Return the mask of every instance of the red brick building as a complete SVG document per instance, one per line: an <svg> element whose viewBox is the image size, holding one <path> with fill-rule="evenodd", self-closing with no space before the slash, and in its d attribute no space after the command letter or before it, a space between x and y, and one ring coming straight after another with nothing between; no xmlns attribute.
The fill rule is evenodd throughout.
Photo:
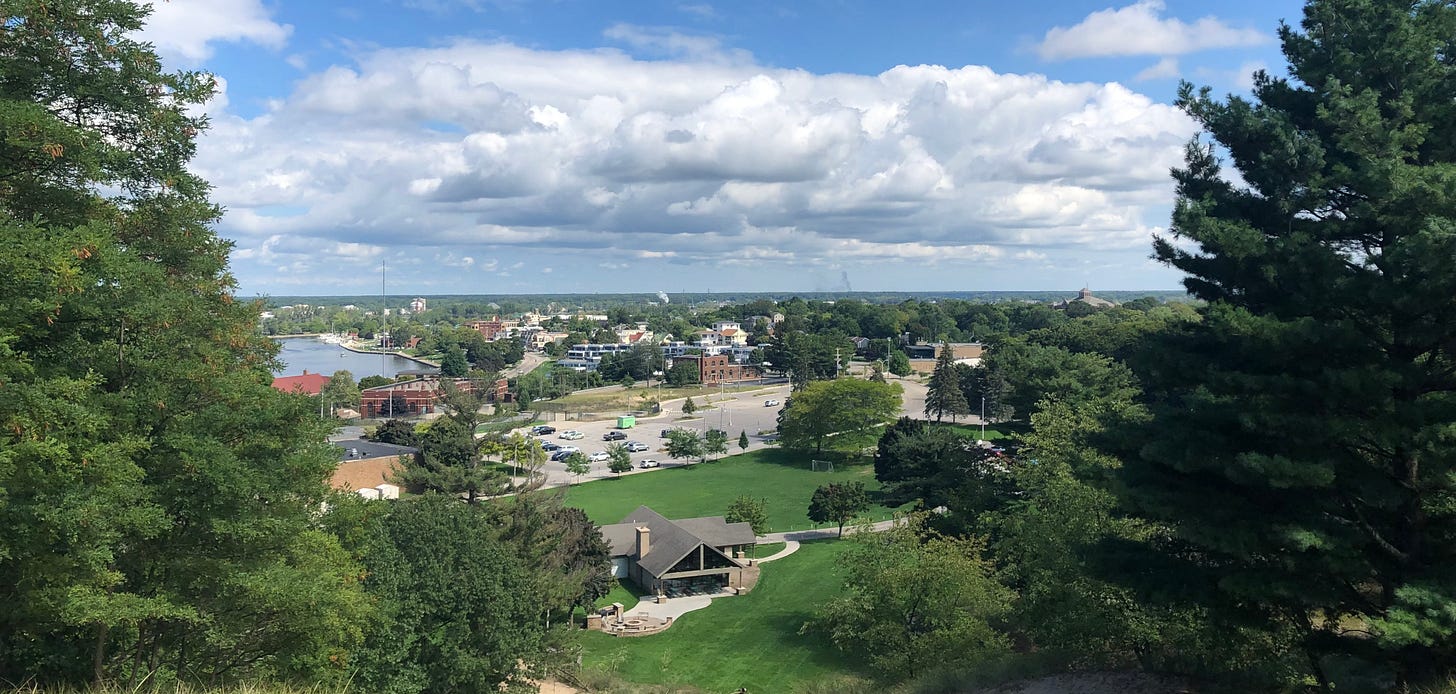
<svg viewBox="0 0 1456 694"><path fill-rule="evenodd" d="M504 323L497 318L487 321L476 321L469 324L469 326L477 331L487 340L494 340L498 334L504 329Z"/></svg>
<svg viewBox="0 0 1456 694"><path fill-rule="evenodd" d="M730 383L761 378L762 374L759 366L734 364L727 355L704 356L700 355L674 356L674 363L681 361L689 361L696 363L700 382L705 385L716 385L722 383Z"/></svg>
<svg viewBox="0 0 1456 694"><path fill-rule="evenodd" d="M364 418L396 417L432 413L441 397L440 378L428 377L365 389L361 391L361 413ZM512 400L506 379L500 379L487 387L487 402L508 402ZM458 389L469 392L475 390L475 383L467 379L456 379L455 384Z"/></svg>

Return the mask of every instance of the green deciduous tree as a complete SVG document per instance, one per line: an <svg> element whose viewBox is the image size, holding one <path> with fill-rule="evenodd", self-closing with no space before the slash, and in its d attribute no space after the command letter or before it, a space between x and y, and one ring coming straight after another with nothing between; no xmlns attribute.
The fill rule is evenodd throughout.
<svg viewBox="0 0 1456 694"><path fill-rule="evenodd" d="M702 441L704 457L711 455L723 455L727 453L728 449L728 437L725 431L716 429L710 429L704 435Z"/></svg>
<svg viewBox="0 0 1456 694"><path fill-rule="evenodd" d="M867 663L889 681L913 677L934 668L972 664L1007 652L1010 641L990 625L1005 613L1011 594L991 577L991 568L980 556L983 548L979 541L922 534L921 522L903 524L882 533L858 532L839 562L845 573L843 593L821 607L803 630L826 632L839 648Z"/></svg>
<svg viewBox="0 0 1456 694"><path fill-rule="evenodd" d="M346 370L339 370L334 373L321 389L321 396L328 403L334 406L345 407L359 407L361 397L359 388L353 378L352 373Z"/></svg>
<svg viewBox="0 0 1456 694"><path fill-rule="evenodd" d="M703 441L696 432L684 429L675 429L668 432L668 439L666 450L669 456L675 459L691 460L700 459L705 455Z"/></svg>
<svg viewBox="0 0 1456 694"><path fill-rule="evenodd" d="M766 499L745 495L740 495L729 505L724 517L728 523L745 522L750 524L756 537L765 534L769 529Z"/></svg>
<svg viewBox="0 0 1456 694"><path fill-rule="evenodd" d="M903 351L897 350L892 350L886 360L886 368L892 374L902 377L909 375L914 371L908 357Z"/></svg>
<svg viewBox="0 0 1456 694"><path fill-rule="evenodd" d="M1252 99L1216 100L1185 85L1178 101L1222 150L1200 142L1189 147L1186 166L1175 173L1178 196L1169 238L1156 242L1155 257L1188 274L1185 287L1206 304L1198 321L1150 345L1139 362L1154 417L1129 431L1123 479L1130 508L1167 528L1149 543L1137 571L1162 585L1149 593L1209 607L1226 624L1260 624L1270 631L1297 630L1314 676L1324 682L1322 655L1336 653L1363 660L1401 686L1416 677L1456 665L1456 574L1456 449L1450 435L1456 420L1456 301L1456 188L1451 183L1456 164L1456 75L1450 59L1456 46L1456 7L1446 2L1315 0L1305 7L1302 29L1280 28L1290 79L1257 73ZM1238 173L1227 176L1214 156L1223 151Z"/></svg>
<svg viewBox="0 0 1456 694"><path fill-rule="evenodd" d="M440 374L445 377L450 378L464 377L468 373L470 366L463 349L453 345L446 349L440 363Z"/></svg>
<svg viewBox="0 0 1456 694"><path fill-rule="evenodd" d="M364 647L354 654L351 670L355 687L372 692L403 694L425 691L496 691L503 682L523 686L528 678L540 674L546 658L545 629L533 567L521 558L522 545L501 541L487 513L443 495L431 494L381 505L384 511L363 524L362 551L368 570L364 585L380 604L380 616L370 625Z"/></svg>
<svg viewBox="0 0 1456 694"><path fill-rule="evenodd" d="M417 445L418 441L414 426L407 421L396 419L389 419L376 427L369 438L375 442L412 447Z"/></svg>
<svg viewBox="0 0 1456 694"><path fill-rule="evenodd" d="M950 415L953 421L956 416L969 414L970 410L965 395L960 386L959 375L950 345L942 344L927 390L924 412L927 416L934 416L939 423L945 415Z"/></svg>
<svg viewBox="0 0 1456 694"><path fill-rule="evenodd" d="M270 676L322 680L340 673L329 664L353 647L365 612L354 563L314 522L336 459L315 399L273 391L269 372L277 347L257 331L258 305L236 300L227 266L228 243L211 231L220 211L207 200L207 184L187 169L214 80L199 73L162 74L157 56L135 38L147 11L133 2L6 1L0 56L0 392L0 680L49 684L82 679L136 681L153 674L190 681Z"/></svg>
<svg viewBox="0 0 1456 694"><path fill-rule="evenodd" d="M863 482L847 482L845 483L832 483L818 487L813 493L808 510L808 518L817 523L832 522L837 524L839 533L842 537L844 525L860 513L868 509L870 504Z"/></svg>
<svg viewBox="0 0 1456 694"><path fill-rule="evenodd" d="M581 477L589 473L591 469L591 464L587 456L579 451L575 451L568 455L563 461L567 472L577 478L578 484Z"/></svg>
<svg viewBox="0 0 1456 694"><path fill-rule="evenodd" d="M606 447L605 449L609 456L608 467L609 471L619 475L632 469L632 464L630 452L625 445L619 442L614 442Z"/></svg>
<svg viewBox="0 0 1456 694"><path fill-rule="evenodd" d="M892 421L900 410L902 389L899 385L845 378L831 381L819 381L811 383L788 399L779 416L780 443L787 448L822 450L826 447L843 451L857 451L873 443L879 435L882 426Z"/></svg>
<svg viewBox="0 0 1456 694"><path fill-rule="evenodd" d="M698 365L691 360L675 360L673 365L666 373L665 380L669 386L679 387L701 383Z"/></svg>

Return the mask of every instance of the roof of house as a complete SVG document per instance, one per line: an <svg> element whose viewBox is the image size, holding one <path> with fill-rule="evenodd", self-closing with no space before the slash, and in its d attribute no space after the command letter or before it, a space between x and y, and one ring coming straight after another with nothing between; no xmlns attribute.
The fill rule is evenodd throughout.
<svg viewBox="0 0 1456 694"><path fill-rule="evenodd" d="M650 531L650 544L647 556L638 558L638 565L654 576L663 575L696 547L703 544L716 548L734 545L752 544L756 540L749 523L729 523L721 516L684 519L674 521L666 518L644 505L637 508L619 523L600 527L603 537L611 547L613 556L632 556L636 550L637 527L647 527Z"/></svg>
<svg viewBox="0 0 1456 694"><path fill-rule="evenodd" d="M330 377L318 373L311 374L305 370L302 375L276 377L271 384L274 388L284 392L297 392L312 395L318 395L325 384L329 381Z"/></svg>

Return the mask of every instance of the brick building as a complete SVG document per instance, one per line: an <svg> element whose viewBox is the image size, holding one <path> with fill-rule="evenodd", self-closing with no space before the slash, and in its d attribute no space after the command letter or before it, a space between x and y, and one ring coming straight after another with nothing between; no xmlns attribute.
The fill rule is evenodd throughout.
<svg viewBox="0 0 1456 694"><path fill-rule="evenodd" d="M739 364L733 363L728 355L689 355L673 357L674 365L679 361L690 361L696 364L700 382L705 385L716 385L722 383L730 383L747 380L754 380L762 377L761 369L757 365Z"/></svg>

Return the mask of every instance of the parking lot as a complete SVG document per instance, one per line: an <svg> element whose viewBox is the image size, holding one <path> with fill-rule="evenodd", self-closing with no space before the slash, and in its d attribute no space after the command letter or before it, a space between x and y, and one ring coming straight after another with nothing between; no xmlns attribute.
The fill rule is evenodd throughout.
<svg viewBox="0 0 1456 694"><path fill-rule="evenodd" d="M747 432L751 450L762 449L773 436L760 433L775 431L782 404L789 396L789 385L783 384L739 393L727 392L693 400L699 409L690 419L681 413L683 399L665 400L661 414L637 417L635 427L624 430L628 440L644 443L649 450L632 454L633 470L623 475L651 472L640 467L643 460L658 460L663 469L697 462L672 459L665 452L666 441L661 435L662 430L675 427L689 429L702 433L709 429L720 429L728 433L729 455L743 452L738 446L739 432ZM617 430L615 417L596 421L559 420L548 423L558 431L541 437L563 446L577 446L586 456L604 450L611 442L603 440L603 434ZM923 418L925 385L914 381L898 381L905 390L903 414ZM547 476L546 486L561 486L577 482L578 478L567 473L563 462L547 462L543 468ZM579 482L613 477L605 462L595 462ZM561 434L570 430L580 431L584 436L576 440L560 439ZM516 430L529 436L529 426ZM778 402L773 406L764 406L770 400Z"/></svg>
<svg viewBox="0 0 1456 694"><path fill-rule="evenodd" d="M773 431L777 425L777 416L789 391L788 384L739 393L727 392L693 400L699 409L693 416L685 418L681 411L684 399L665 400L661 414L637 417L635 427L621 431L627 435L626 441L636 441L646 445L649 450L632 454L633 470L627 474L638 474L649 471L639 468L643 460L659 460L662 469L697 462L672 459L665 452L666 439L661 437L662 430L675 427L704 432L709 429L721 429L728 433L730 454L742 452L738 445L739 432L747 432L752 450L766 446L764 432ZM615 417L595 421L558 420L548 423L558 431L540 437L562 446L577 446L586 456L604 450L611 442L603 440L603 435L617 430ZM576 477L566 473L564 462L546 462L544 469L547 475L547 486L560 486L578 481ZM585 481L614 477L605 463L593 463L590 472L579 479ZM584 436L576 440L563 440L561 434L570 430L580 431ZM765 401L778 400L778 406L766 407ZM529 426L516 430L529 436Z"/></svg>

